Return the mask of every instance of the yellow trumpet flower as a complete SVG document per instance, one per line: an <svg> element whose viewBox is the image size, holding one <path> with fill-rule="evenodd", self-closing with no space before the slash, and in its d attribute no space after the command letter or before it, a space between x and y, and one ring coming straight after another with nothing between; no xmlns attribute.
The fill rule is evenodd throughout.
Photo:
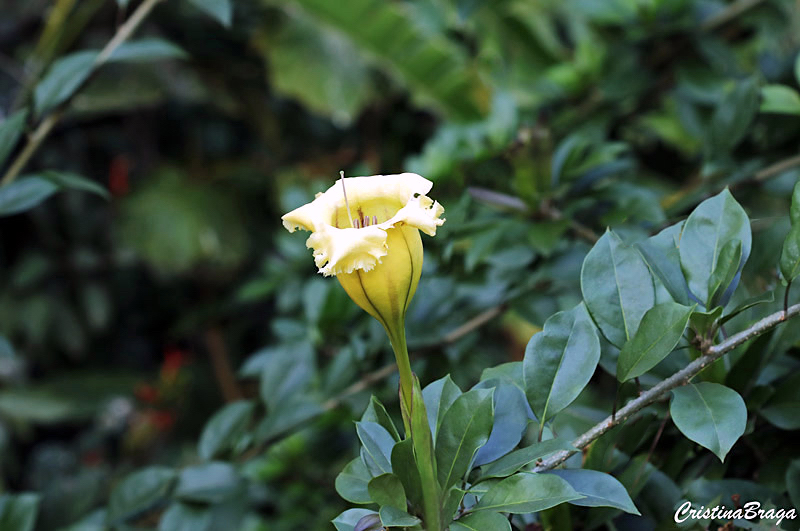
<svg viewBox="0 0 800 531"><path fill-rule="evenodd" d="M420 230L431 236L435 236L437 227L445 222L440 217L444 210L440 204L426 196L432 187L432 182L416 174L404 173L396 175L342 178L325 192L318 194L313 201L282 216L284 226L292 233L298 228L312 232L306 243L312 250L319 272L326 276L335 275L350 297L384 326L394 349L400 371L403 396L410 408L411 378L404 329L405 314L418 285L422 267L423 253Z"/></svg>

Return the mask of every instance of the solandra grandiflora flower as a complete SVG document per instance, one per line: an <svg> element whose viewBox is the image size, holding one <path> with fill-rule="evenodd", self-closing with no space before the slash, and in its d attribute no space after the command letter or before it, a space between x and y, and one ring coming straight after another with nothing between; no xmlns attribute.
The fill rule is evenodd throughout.
<svg viewBox="0 0 800 531"><path fill-rule="evenodd" d="M312 232L306 243L312 250L319 272L326 276L335 275L348 294L357 304L380 322L386 330L395 353L400 373L403 399L410 408L411 392L411 374L407 351L404 327L406 311L419 283L423 259L423 250L419 230L433 237L444 220L440 218L444 210L440 204L426 196L432 187L432 182L414 173L342 178L313 201L282 216L284 226L292 233L298 228Z"/></svg>

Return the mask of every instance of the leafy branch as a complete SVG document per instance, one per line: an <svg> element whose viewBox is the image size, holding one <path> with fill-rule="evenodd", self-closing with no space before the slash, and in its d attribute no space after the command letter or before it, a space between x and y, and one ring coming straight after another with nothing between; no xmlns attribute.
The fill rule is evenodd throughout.
<svg viewBox="0 0 800 531"><path fill-rule="evenodd" d="M593 427L575 439L572 444L577 450L562 451L545 460L535 468L536 473L553 469L561 464L578 451L584 448L614 427L624 422L637 412L660 399L671 390L688 383L695 376L722 356L751 339L768 331L787 320L800 314L800 304L796 304L785 310L776 312L762 319L743 331L733 335L720 343L703 349L703 355L658 384L646 391L617 411L614 417L610 416Z"/></svg>

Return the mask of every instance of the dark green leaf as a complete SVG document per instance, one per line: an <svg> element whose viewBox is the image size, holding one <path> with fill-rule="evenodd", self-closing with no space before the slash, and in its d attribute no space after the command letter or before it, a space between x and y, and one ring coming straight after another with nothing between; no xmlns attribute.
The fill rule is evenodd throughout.
<svg viewBox="0 0 800 531"><path fill-rule="evenodd" d="M368 489L368 484L371 478L369 471L361 458L359 456L348 463L342 471L336 478L335 483L335 488L337 492L342 498L353 503L360 504L370 503L372 501Z"/></svg>
<svg viewBox="0 0 800 531"><path fill-rule="evenodd" d="M148 467L132 474L127 477L115 487L111 494L108 505L108 522L111 524L123 522L137 515L154 507L168 496L175 482L176 474L174 470L162 467Z"/></svg>
<svg viewBox="0 0 800 531"><path fill-rule="evenodd" d="M504 477L509 476L519 470L523 467L541 458L561 450L576 450L566 440L557 438L535 443L527 447L512 452L489 464L482 467L480 472L480 480L496 477Z"/></svg>
<svg viewBox="0 0 800 531"><path fill-rule="evenodd" d="M192 4L205 13L216 20L225 27L230 27L233 16L233 5L231 0L189 0Z"/></svg>
<svg viewBox="0 0 800 531"><path fill-rule="evenodd" d="M25 128L26 121L28 114L27 110L23 109L6 118L0 125L0 167L1 169L8 155L16 145Z"/></svg>
<svg viewBox="0 0 800 531"><path fill-rule="evenodd" d="M536 474L520 472L501 481L494 485L482 496L473 511L484 511L505 512L515 514L522 514L540 511L562 503L578 499L584 497L578 493L565 480L550 474Z"/></svg>
<svg viewBox="0 0 800 531"><path fill-rule="evenodd" d="M514 384L502 381L488 381L479 383L475 388L489 388L494 387L494 411L493 424L488 441L476 453L473 466L479 466L494 461L514 449L519 443L527 428L529 419L528 415L529 407L524 392Z"/></svg>
<svg viewBox="0 0 800 531"><path fill-rule="evenodd" d="M749 298L739 304L721 319L719 324L723 324L734 317L747 310L758 305L773 302L775 298L773 290L757 296Z"/></svg>
<svg viewBox="0 0 800 531"><path fill-rule="evenodd" d="M689 304L688 287L680 267L679 248L672 239L672 235L675 231L673 227L669 227L657 235L635 245L654 275L660 280L675 302L685 305Z"/></svg>
<svg viewBox="0 0 800 531"><path fill-rule="evenodd" d="M461 389L454 383L449 374L444 377L437 380L429 384L423 389L422 393L429 422L432 437L435 438L445 414L453 403L462 393Z"/></svg>
<svg viewBox="0 0 800 531"><path fill-rule="evenodd" d="M511 531L512 528L507 516L496 512L483 511L476 513L467 515L453 522L449 527L450 531Z"/></svg>
<svg viewBox="0 0 800 531"><path fill-rule="evenodd" d="M794 225L800 224L800 180L795 185L793 191L791 204L790 209L790 214L791 224Z"/></svg>
<svg viewBox="0 0 800 531"><path fill-rule="evenodd" d="M757 82L753 77L739 82L733 90L724 96L717 106L711 120L710 131L710 142L711 148L716 155L723 155L727 153L741 141L748 131L751 123L757 114L759 106L759 91Z"/></svg>
<svg viewBox="0 0 800 531"><path fill-rule="evenodd" d="M527 397L535 415L543 423L570 404L578 396L590 379L595 370L600 357L600 347L599 338L582 304L569 311L556 313L546 321L542 332L534 335L527 346L523 366Z"/></svg>
<svg viewBox="0 0 800 531"><path fill-rule="evenodd" d="M800 94L794 89L784 85L773 84L775 85L767 85L761 88L761 102L760 111L763 113L772 113L800 115Z"/></svg>
<svg viewBox="0 0 800 531"><path fill-rule="evenodd" d="M365 517L371 515L377 515L376 511L358 508L350 509L343 512L334 519L332 521L337 531L354 531L355 527L360 520Z"/></svg>
<svg viewBox="0 0 800 531"><path fill-rule="evenodd" d="M356 430L368 460L367 463L368 468L378 470L382 473L389 473L393 471L390 462L392 449L395 443L394 439L388 431L379 424L372 422L356 422Z"/></svg>
<svg viewBox="0 0 800 531"><path fill-rule="evenodd" d="M744 432L747 420L747 411L743 400L738 393L722 385L706 382L690 384L672 390L673 398L670 404L670 413L675 424L686 437L712 451L723 461L728 452L736 441Z"/></svg>
<svg viewBox="0 0 800 531"><path fill-rule="evenodd" d="M782 276L788 281L793 281L800 273L800 223L793 224L783 244L780 260L780 268ZM0 189L1 194L3 189Z"/></svg>
<svg viewBox="0 0 800 531"><path fill-rule="evenodd" d="M750 253L752 239L749 219L744 210L733 197L728 189L702 202L690 215L685 224L681 237L679 250L682 269L688 282L690 291L702 304L709 300L708 286L711 276L716 268L723 246L731 240L741 241L741 266L747 259Z"/></svg>
<svg viewBox="0 0 800 531"><path fill-rule="evenodd" d="M386 507L392 507L404 511L407 506L406 497L403 485L399 477L394 474L389 473L378 476L371 479L368 484L368 490L370 498L373 502L378 504L381 508Z"/></svg>
<svg viewBox="0 0 800 531"><path fill-rule="evenodd" d="M291 350L273 350L271 357L267 360L262 368L260 384L260 394L262 399L267 405L271 414L279 412L280 409L285 408L287 401L295 396L304 395L315 373L315 359L313 349L307 349Z"/></svg>
<svg viewBox="0 0 800 531"><path fill-rule="evenodd" d="M445 414L436 438L435 451L439 483L443 490L447 490L463 478L469 470L477 450L487 442L493 424L493 390L481 389L473 389L459 396Z"/></svg>
<svg viewBox="0 0 800 531"><path fill-rule="evenodd" d="M82 84L88 79L94 67L98 52L93 50L76 52L65 56L55 61L45 75L36 86L34 93L35 114L40 115L69 99Z"/></svg>
<svg viewBox="0 0 800 531"><path fill-rule="evenodd" d="M722 314L723 308L721 307L716 307L713 311L703 312L695 310L691 313L689 321L691 328L700 334L703 335L713 326L718 322Z"/></svg>
<svg viewBox="0 0 800 531"><path fill-rule="evenodd" d="M620 352L617 364L617 378L621 382L640 376L654 367L670 353L679 342L688 323L692 308L673 302L667 302L655 306L646 313L633 339L626 343Z"/></svg>
<svg viewBox="0 0 800 531"><path fill-rule="evenodd" d="M655 292L652 277L648 268L641 256L637 251L625 245L612 231L608 230L591 249L584 260L581 272L581 288L586 305L595 322L609 341L619 348L633 336L643 316L655 303Z"/></svg>
<svg viewBox="0 0 800 531"><path fill-rule="evenodd" d="M257 440L261 441L265 441L273 438L295 428L319 415L323 412L321 405L313 400L313 397L304 397L300 398L294 397L291 401L287 401L283 407L269 413L261 422L258 426L255 433Z"/></svg>
<svg viewBox="0 0 800 531"><path fill-rule="evenodd" d="M391 461L393 472L400 480L404 488L405 493L412 505L420 507L423 497L420 475L414 455L413 445L413 441L409 438L395 444L392 450Z"/></svg>
<svg viewBox="0 0 800 531"><path fill-rule="evenodd" d="M18 531L33 531L37 518L40 500L40 495L31 493L22 493L18 494L5 494L0 497L0 529Z"/></svg>
<svg viewBox="0 0 800 531"><path fill-rule="evenodd" d="M222 462L211 462L205 464L188 467L181 472L175 492L175 496L183 501L195 503L206 503L213 504L232 499L241 493L243 484L239 475L232 465Z"/></svg>
<svg viewBox="0 0 800 531"><path fill-rule="evenodd" d="M741 242L737 240L731 240L724 244L720 253L717 263L713 272L709 279L708 288L709 299L706 304L706 308L713 308L719 305L724 306L732 293L731 291L725 298L724 296L734 280L739 270L742 250Z"/></svg>
<svg viewBox="0 0 800 531"><path fill-rule="evenodd" d="M228 404L212 416L205 426L198 443L198 455L203 459L210 459L230 449L243 432L251 420L254 407L253 403L249 401L238 401Z"/></svg>
<svg viewBox="0 0 800 531"><path fill-rule="evenodd" d="M191 505L178 502L173 502L161 517L158 527L159 531L210 531L212 528L212 516L210 508L203 506Z"/></svg>
<svg viewBox="0 0 800 531"><path fill-rule="evenodd" d="M411 527L421 523L420 519L401 510L391 506L381 506L379 513L381 522L386 528L397 527Z"/></svg>
<svg viewBox="0 0 800 531"><path fill-rule="evenodd" d="M800 429L800 374L794 374L787 378L780 384L759 413L773 425L785 430L795 430Z"/></svg>
<svg viewBox="0 0 800 531"><path fill-rule="evenodd" d="M554 470L548 473L557 475L569 483L574 490L585 497L569 502L575 505L590 507L614 507L635 515L640 515L624 486L613 476L599 471L584 469L566 469L564 470Z"/></svg>
<svg viewBox="0 0 800 531"><path fill-rule="evenodd" d="M0 187L0 217L14 215L30 209L36 206L48 198L58 190L58 186L54 183L41 177L32 176L30 177L22 177L7 185Z"/></svg>

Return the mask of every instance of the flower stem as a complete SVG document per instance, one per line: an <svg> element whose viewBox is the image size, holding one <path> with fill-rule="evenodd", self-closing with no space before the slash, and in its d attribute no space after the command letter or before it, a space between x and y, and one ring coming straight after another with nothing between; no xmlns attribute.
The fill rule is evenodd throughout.
<svg viewBox="0 0 800 531"><path fill-rule="evenodd" d="M396 330L390 331L387 326L387 331L395 356L400 378L400 389L401 399L403 400L408 411L411 411L412 399L413 379L407 347L404 324L402 324L396 328Z"/></svg>

